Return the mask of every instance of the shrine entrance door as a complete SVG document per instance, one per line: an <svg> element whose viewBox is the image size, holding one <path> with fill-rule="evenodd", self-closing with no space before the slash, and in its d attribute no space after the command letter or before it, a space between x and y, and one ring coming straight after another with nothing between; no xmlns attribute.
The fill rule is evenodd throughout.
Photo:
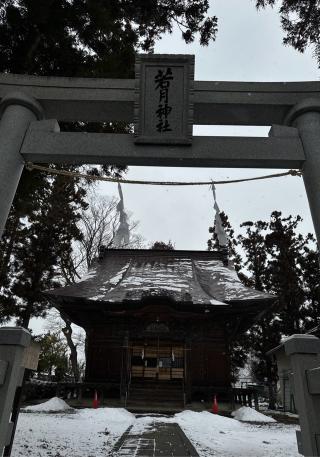
<svg viewBox="0 0 320 457"><path fill-rule="evenodd" d="M185 376L185 351L184 344L180 344L176 342L164 341L160 341L159 339L146 342L133 342L131 349L131 375L132 379L136 378L145 379L152 379L162 381L179 380L183 380Z"/></svg>

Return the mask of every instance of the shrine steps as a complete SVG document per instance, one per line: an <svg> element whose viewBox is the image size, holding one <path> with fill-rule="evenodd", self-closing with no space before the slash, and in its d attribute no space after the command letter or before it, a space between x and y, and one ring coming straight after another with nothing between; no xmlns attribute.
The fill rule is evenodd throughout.
<svg viewBox="0 0 320 457"><path fill-rule="evenodd" d="M184 406L184 399L182 383L180 382L164 381L150 381L136 381L131 384L130 387L127 403L127 408L130 410L151 412L176 411L181 411Z"/></svg>

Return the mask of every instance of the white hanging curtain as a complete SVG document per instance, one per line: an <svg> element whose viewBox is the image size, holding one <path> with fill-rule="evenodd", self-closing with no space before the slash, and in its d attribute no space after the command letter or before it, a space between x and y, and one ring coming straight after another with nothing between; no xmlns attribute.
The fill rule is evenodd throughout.
<svg viewBox="0 0 320 457"><path fill-rule="evenodd" d="M117 210L119 213L119 225L114 236L113 241L113 247L120 248L128 246L130 240L130 236L128 220L127 214L124 210L124 205L122 189L120 183L118 183L118 189L120 200L117 206Z"/></svg>
<svg viewBox="0 0 320 457"><path fill-rule="evenodd" d="M211 185L214 201L214 208L216 212L215 215L215 219L214 230L218 240L219 246L223 247L227 247L228 245L228 239L223 226L220 215L220 211L216 198L216 192L214 184Z"/></svg>

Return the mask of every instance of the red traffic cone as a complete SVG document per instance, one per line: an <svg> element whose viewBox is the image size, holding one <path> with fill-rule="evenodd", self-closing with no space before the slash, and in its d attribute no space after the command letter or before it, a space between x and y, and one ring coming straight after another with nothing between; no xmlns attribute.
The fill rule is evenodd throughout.
<svg viewBox="0 0 320 457"><path fill-rule="evenodd" d="M98 399L97 390L94 391L93 407L93 408L97 409L95 408L98 408Z"/></svg>
<svg viewBox="0 0 320 457"><path fill-rule="evenodd" d="M214 414L218 414L218 404L217 399L215 394L214 397L212 409L212 413Z"/></svg>

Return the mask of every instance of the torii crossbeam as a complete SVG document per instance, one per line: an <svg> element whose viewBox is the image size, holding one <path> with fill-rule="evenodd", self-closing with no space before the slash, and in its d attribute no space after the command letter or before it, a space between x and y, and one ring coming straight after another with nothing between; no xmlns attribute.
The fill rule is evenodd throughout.
<svg viewBox="0 0 320 457"><path fill-rule="evenodd" d="M3 230L25 161L33 161L39 163L112 163L131 165L260 168L296 168L302 170L317 238L320 244L320 82L304 82L282 83L190 81L190 89L193 115L192 125L241 125L272 126L268 138L252 137L193 137L189 144L140 144L133 134L115 134L60 132L58 121L92 121L97 122L120 121L131 123L136 122L137 96L137 80L117 79L65 78L4 74L0 76L0 112L2 116L0 124L0 235ZM169 63L174 61L175 56L166 56Z"/></svg>

